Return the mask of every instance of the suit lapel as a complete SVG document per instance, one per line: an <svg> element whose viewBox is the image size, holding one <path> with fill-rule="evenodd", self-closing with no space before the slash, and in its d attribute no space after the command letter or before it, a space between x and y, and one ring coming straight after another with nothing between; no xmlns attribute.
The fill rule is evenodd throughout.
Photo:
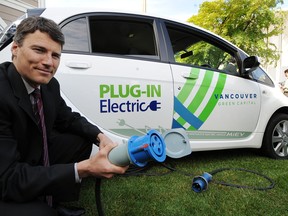
<svg viewBox="0 0 288 216"><path fill-rule="evenodd" d="M30 99L25 86L22 79L20 75L13 64L11 64L8 68L8 78L14 92L15 97L18 99L18 103L19 105L28 115L34 122L37 126L37 123L33 113ZM51 130L52 126L52 122L51 119L53 119L53 114L52 110L56 108L52 106L55 104L51 101L55 101L53 99L53 94L48 90L47 85L41 85L41 92L43 103L45 120L46 124L46 129L50 128Z"/></svg>
<svg viewBox="0 0 288 216"><path fill-rule="evenodd" d="M30 99L25 86L22 79L20 75L13 64L11 64L8 68L8 78L12 88L15 96L18 100L18 104L28 115L35 123L36 124L37 124L33 113Z"/></svg>

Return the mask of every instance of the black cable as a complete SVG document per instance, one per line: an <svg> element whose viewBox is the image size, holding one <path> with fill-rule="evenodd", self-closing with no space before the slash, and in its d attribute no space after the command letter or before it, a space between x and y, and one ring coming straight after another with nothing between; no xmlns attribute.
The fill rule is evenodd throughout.
<svg viewBox="0 0 288 216"><path fill-rule="evenodd" d="M274 188L275 184L275 183L272 179L265 175L255 171L241 168L221 168L210 172L208 173L211 174L213 176L217 174L218 173L229 170L233 170L247 172L260 176L267 180L269 183L270 181L270 185L266 187L258 187L242 185L234 184L212 180L212 182L225 186L235 187L240 188L252 189L257 190L268 190Z"/></svg>
<svg viewBox="0 0 288 216"><path fill-rule="evenodd" d="M173 165L168 165L165 163L160 163L161 165L167 169L168 169L168 172L162 173L147 173L147 170L151 168L153 163L152 162L147 166L143 167L139 167L132 165L131 164L125 174L118 176L138 176L142 175L149 176L159 176L166 175L172 172L176 171L183 174L184 175L188 176L192 176L193 174L177 170ZM258 190L266 190L274 188L275 184L275 183L272 179L267 176L262 174L255 171L245 169L241 168L219 168L208 173L212 175L212 176L216 175L218 173L229 170L235 170L247 172L260 176L264 178L270 182L270 185L266 187L255 187L242 185L238 185L224 182L218 182L214 180L211 181L215 183L215 184L219 184L225 186L235 187L240 188L244 188ZM101 196L101 180L100 178L96 178L95 187L95 194L96 204L98 215L99 216L103 216L105 215L102 207Z"/></svg>
<svg viewBox="0 0 288 216"><path fill-rule="evenodd" d="M143 167L139 167L134 165L130 165L127 171L122 175L120 175L120 177L135 176L142 176L140 175L149 176L161 176L166 175L176 170L174 169L176 168L170 167L168 166L163 163L154 163L152 160L147 166ZM147 171L156 164L159 164L167 168L168 170L168 171L163 173L155 172L147 172Z"/></svg>
<svg viewBox="0 0 288 216"><path fill-rule="evenodd" d="M102 207L101 194L101 180L100 178L96 178L95 183L95 195L96 205L96 209L98 213L98 216L103 216L105 215Z"/></svg>

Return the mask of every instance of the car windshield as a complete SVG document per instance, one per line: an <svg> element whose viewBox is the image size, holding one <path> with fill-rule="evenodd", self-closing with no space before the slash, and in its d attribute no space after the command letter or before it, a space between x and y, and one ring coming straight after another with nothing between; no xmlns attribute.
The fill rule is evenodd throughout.
<svg viewBox="0 0 288 216"><path fill-rule="evenodd" d="M9 25L2 31L0 33L0 51L6 47L6 46L12 42L14 35L15 34L17 25L24 19L30 16L40 16L40 14L46 9L41 8L38 8L34 9L28 9L26 13L21 16L15 21L13 22Z"/></svg>
<svg viewBox="0 0 288 216"><path fill-rule="evenodd" d="M16 28L19 23L26 17L26 14L24 14L24 15L20 17L15 21L6 27L0 34L0 50L1 50L11 42L16 31Z"/></svg>

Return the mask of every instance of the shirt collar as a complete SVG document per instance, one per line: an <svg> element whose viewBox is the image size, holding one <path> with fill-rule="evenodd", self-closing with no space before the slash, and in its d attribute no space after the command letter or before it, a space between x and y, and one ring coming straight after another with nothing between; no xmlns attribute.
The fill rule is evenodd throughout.
<svg viewBox="0 0 288 216"><path fill-rule="evenodd" d="M30 94L36 89L34 88L28 84L28 83L22 76L22 79L26 88L28 94ZM40 89L40 85L38 88Z"/></svg>

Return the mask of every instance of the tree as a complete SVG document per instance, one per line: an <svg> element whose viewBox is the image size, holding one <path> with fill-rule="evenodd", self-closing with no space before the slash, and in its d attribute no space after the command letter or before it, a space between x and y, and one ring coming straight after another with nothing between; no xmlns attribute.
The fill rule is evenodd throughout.
<svg viewBox="0 0 288 216"><path fill-rule="evenodd" d="M275 61L276 62L279 58L279 54L275 45L269 41L269 37L280 35L283 31L283 13L277 8L279 4L283 4L283 0L216 0L212 1L208 1L201 4L198 14L191 17L188 21L211 31L233 43L250 55L258 55L265 63L270 64Z"/></svg>

